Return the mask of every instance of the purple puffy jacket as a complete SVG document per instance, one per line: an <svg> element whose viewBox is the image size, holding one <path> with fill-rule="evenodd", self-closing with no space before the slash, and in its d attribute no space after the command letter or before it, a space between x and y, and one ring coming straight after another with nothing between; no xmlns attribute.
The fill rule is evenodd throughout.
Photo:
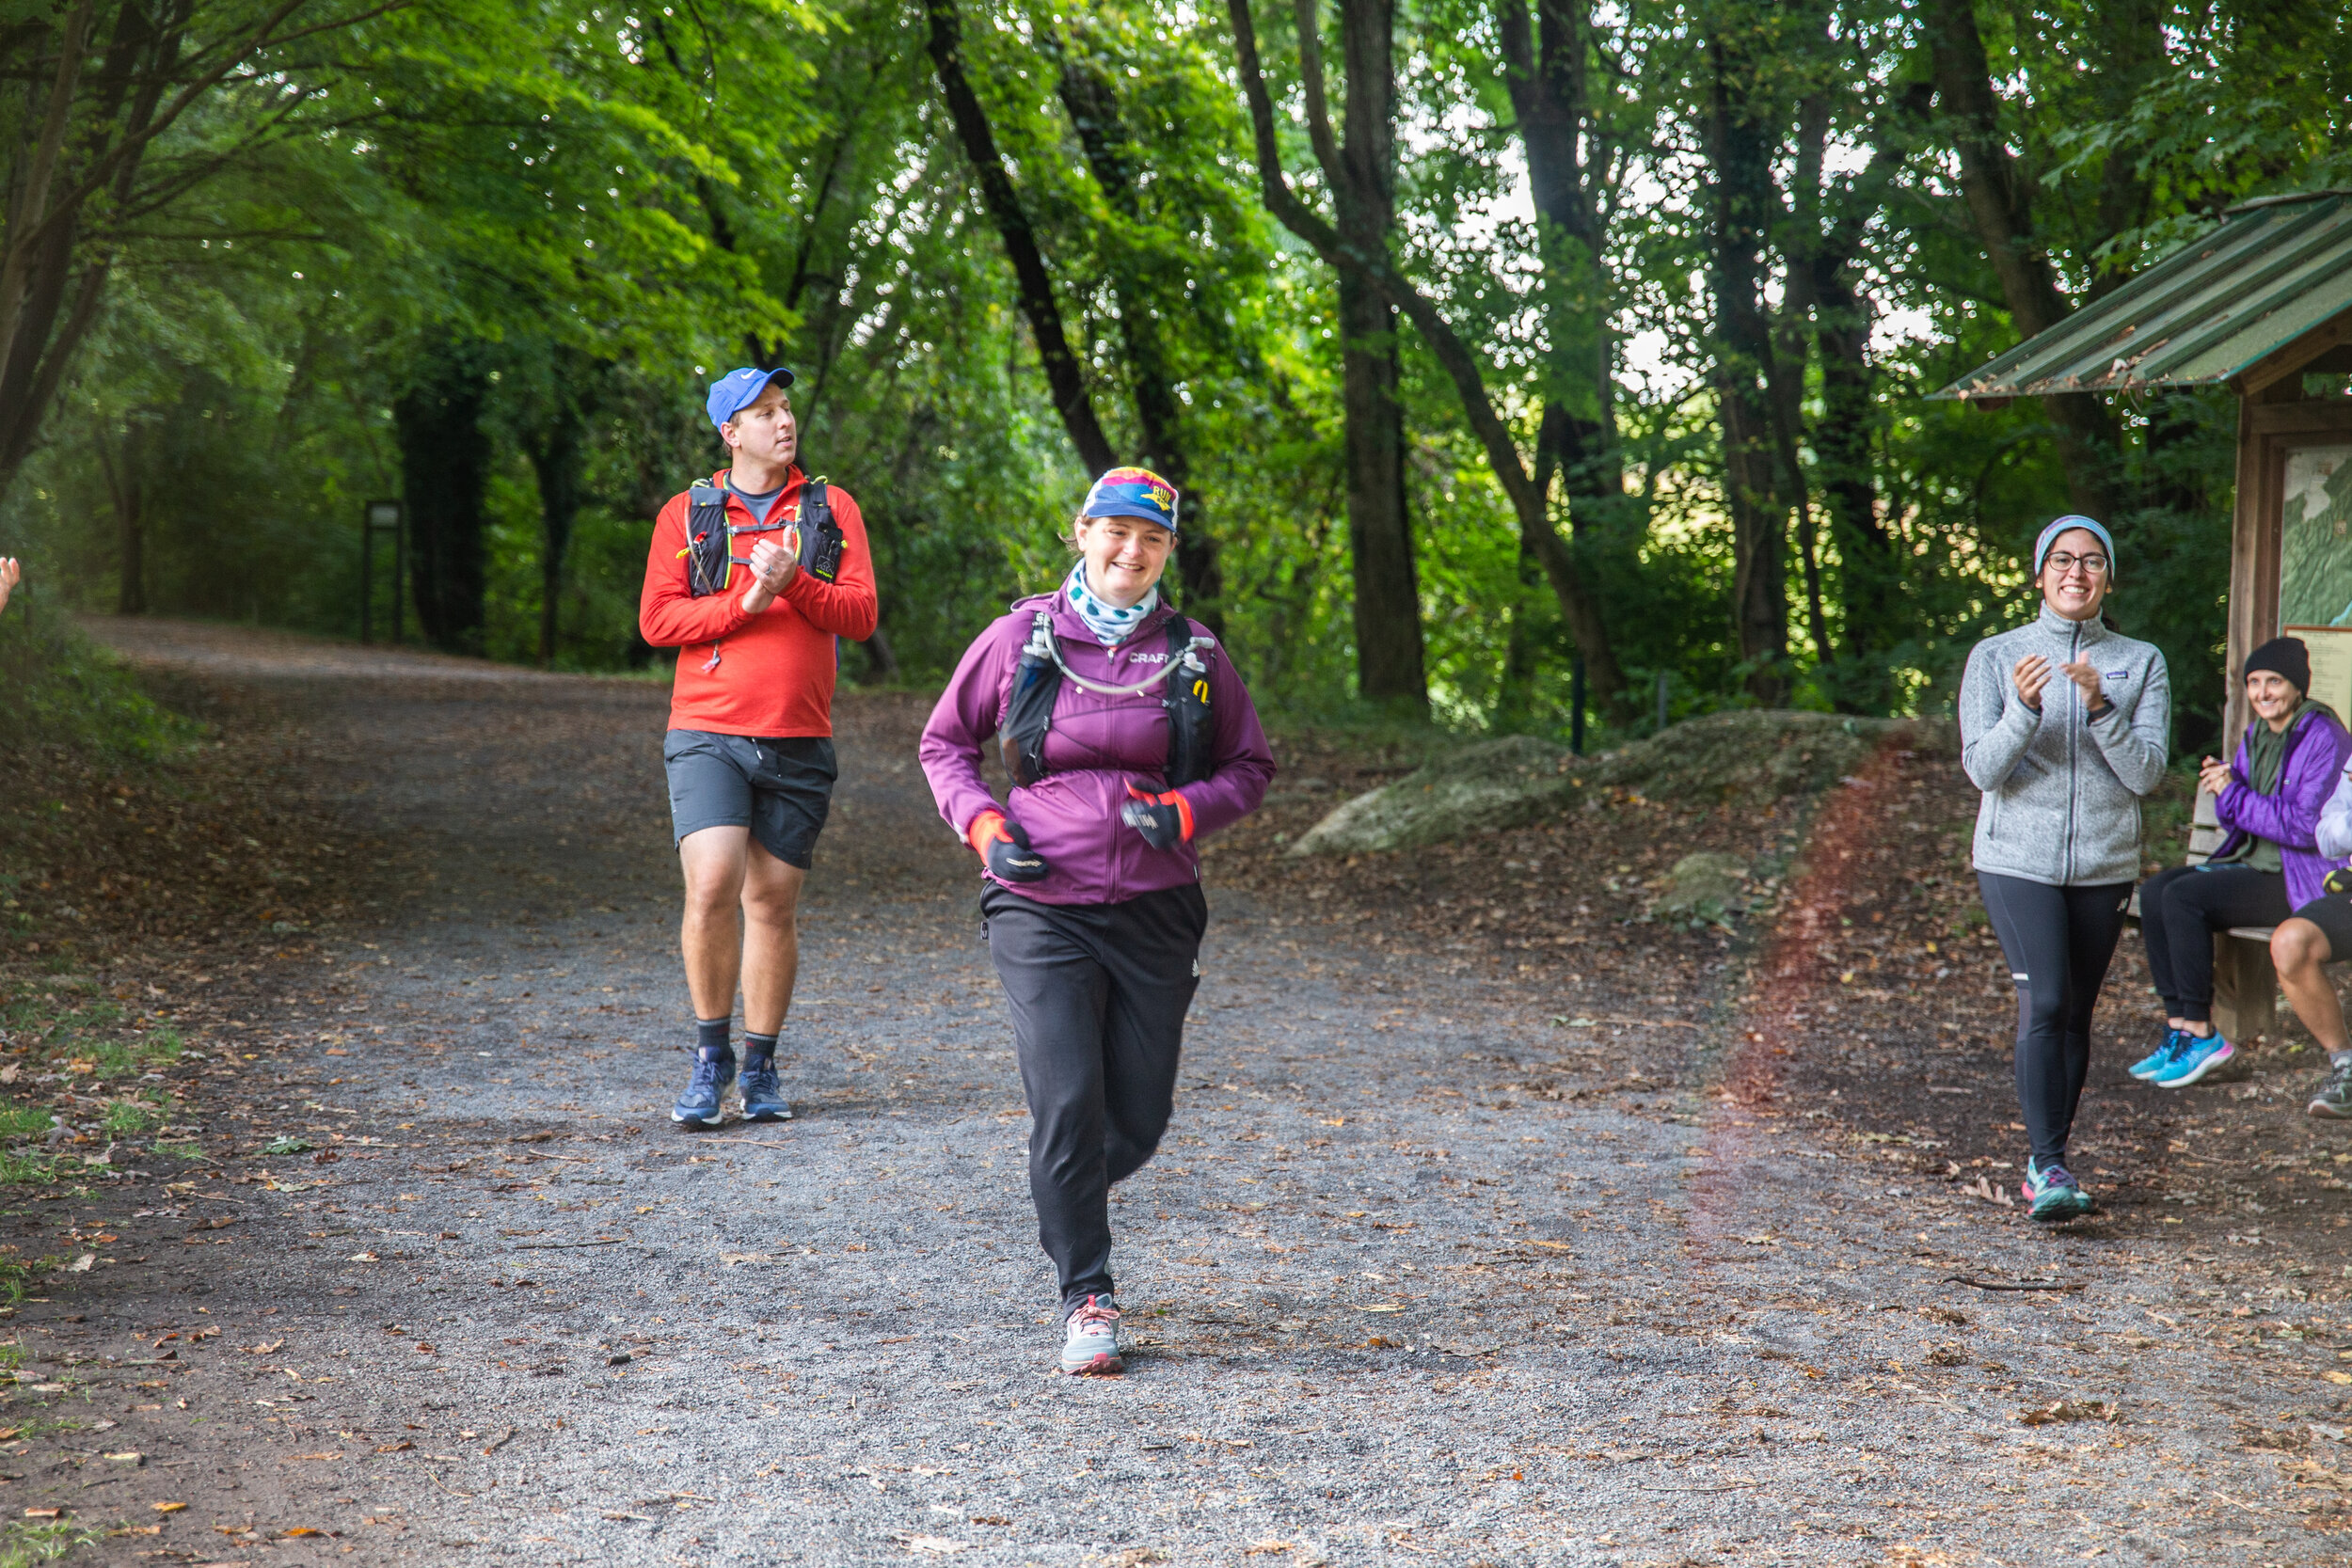
<svg viewBox="0 0 2352 1568"><path fill-rule="evenodd" d="M1175 612L1165 606L1144 619L1119 647L1104 648L1058 593L1022 600L980 634L964 655L926 724L918 753L943 818L963 837L982 812L998 808L1019 824L1050 870L1043 880L1009 889L1038 902L1067 905L1115 902L1199 880L1199 856L1193 842L1159 851L1120 818L1130 783L1153 794L1165 790L1169 734L1158 687L1142 696L1104 697L1063 681L1042 752L1047 775L999 808L980 770L984 747L995 737L1037 609L1048 608L1065 662L1080 676L1104 684L1132 685L1155 673L1168 659L1168 623ZM1209 669L1214 736L1212 774L1181 789L1192 815L1196 839L1232 824L1258 807L1277 768L1247 689L1221 646L1202 651Z"/></svg>
<svg viewBox="0 0 2352 1568"><path fill-rule="evenodd" d="M2217 857L2229 854L2249 834L2279 844L2290 908L2297 908L2320 896L2325 875L2339 863L2319 853L2315 834L2321 812L2335 786L2352 742L2344 725L2324 711L2308 712L2295 726L2272 794L2258 794L2248 782L2251 772L2249 746L2242 737L2232 769L2232 781L2216 800L2217 821L2230 831L2216 850Z"/></svg>

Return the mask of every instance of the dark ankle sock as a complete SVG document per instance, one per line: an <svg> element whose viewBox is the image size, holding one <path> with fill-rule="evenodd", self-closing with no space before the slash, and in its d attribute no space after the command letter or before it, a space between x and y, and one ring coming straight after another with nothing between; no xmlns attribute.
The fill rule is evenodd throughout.
<svg viewBox="0 0 2352 1568"><path fill-rule="evenodd" d="M704 1020L697 1018L697 1053L702 1059L731 1061L734 1055L730 1043L732 1019Z"/></svg>
<svg viewBox="0 0 2352 1568"><path fill-rule="evenodd" d="M747 1064L771 1062L780 1033L764 1035L751 1033L747 1031L743 1037L743 1046L744 1057Z"/></svg>

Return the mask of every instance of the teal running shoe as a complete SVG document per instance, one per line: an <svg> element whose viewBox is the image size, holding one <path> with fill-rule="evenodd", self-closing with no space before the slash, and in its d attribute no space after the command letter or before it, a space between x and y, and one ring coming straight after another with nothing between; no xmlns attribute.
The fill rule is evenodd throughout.
<svg viewBox="0 0 2352 1568"><path fill-rule="evenodd" d="M2131 1077L2143 1081L2153 1080L2176 1062L2193 1037L2185 1031L2168 1028L2163 1042L2151 1053L2131 1065L2127 1070Z"/></svg>
<svg viewBox="0 0 2352 1568"><path fill-rule="evenodd" d="M687 1089L675 1103L671 1112L673 1121L689 1130L706 1130L722 1124L724 1093L736 1077L736 1062L731 1051L723 1057L698 1053Z"/></svg>
<svg viewBox="0 0 2352 1568"><path fill-rule="evenodd" d="M2148 1080L2162 1088L2182 1088L2197 1083L2233 1059L2235 1053L2232 1045L2217 1032L2208 1037L2185 1036L2185 1046L2175 1061Z"/></svg>
<svg viewBox="0 0 2352 1568"><path fill-rule="evenodd" d="M2064 1221L2090 1212L2093 1205L2090 1196L2062 1164L2053 1163L2044 1166L2029 1157L2021 1194L2029 1203L2029 1218L2046 1223Z"/></svg>

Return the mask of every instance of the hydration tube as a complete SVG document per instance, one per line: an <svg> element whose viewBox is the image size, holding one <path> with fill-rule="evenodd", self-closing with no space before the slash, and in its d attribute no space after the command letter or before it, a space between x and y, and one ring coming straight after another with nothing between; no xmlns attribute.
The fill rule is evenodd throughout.
<svg viewBox="0 0 2352 1568"><path fill-rule="evenodd" d="M1106 696L1141 695L1163 684L1181 665L1200 673L1206 668L1199 657L1200 650L1215 646L1214 639L1197 635L1191 639L1180 658L1170 658L1156 673L1133 685L1118 686L1095 682L1075 673L1063 658L1047 612L1040 611L1033 625L1032 635L1024 654L1041 654L1051 658L1066 679L1085 690Z"/></svg>

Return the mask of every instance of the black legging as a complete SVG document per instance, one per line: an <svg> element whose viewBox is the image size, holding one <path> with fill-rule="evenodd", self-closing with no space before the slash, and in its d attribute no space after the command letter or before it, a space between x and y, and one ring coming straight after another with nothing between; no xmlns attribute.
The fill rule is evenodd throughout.
<svg viewBox="0 0 2352 1568"><path fill-rule="evenodd" d="M2140 900L2141 927L2153 983L2165 1003L2167 1016L2201 1022L2209 1022L2213 991L2213 933L2240 926L2276 926L2292 914L2283 875L2239 865L2173 867L2142 883Z"/></svg>
<svg viewBox="0 0 2352 1568"><path fill-rule="evenodd" d="M2019 992L2019 1016L2014 1060L2016 1089L2035 1157L2045 1164L2062 1161L2088 1069L2090 1025L2104 978L2122 929L2132 884L2127 882L2085 886L2057 886L1979 871L1980 891Z"/></svg>
<svg viewBox="0 0 2352 1568"><path fill-rule="evenodd" d="M1018 1061L1033 1120L1028 1169L1042 1246L1056 1266L1065 1316L1087 1296L1113 1293L1107 1190L1151 1159L1170 1118L1185 1014L1199 984L1198 955L1208 911L1199 884L1187 884L1108 904L1048 905L991 883L981 896L990 949L1011 1010Z"/></svg>

